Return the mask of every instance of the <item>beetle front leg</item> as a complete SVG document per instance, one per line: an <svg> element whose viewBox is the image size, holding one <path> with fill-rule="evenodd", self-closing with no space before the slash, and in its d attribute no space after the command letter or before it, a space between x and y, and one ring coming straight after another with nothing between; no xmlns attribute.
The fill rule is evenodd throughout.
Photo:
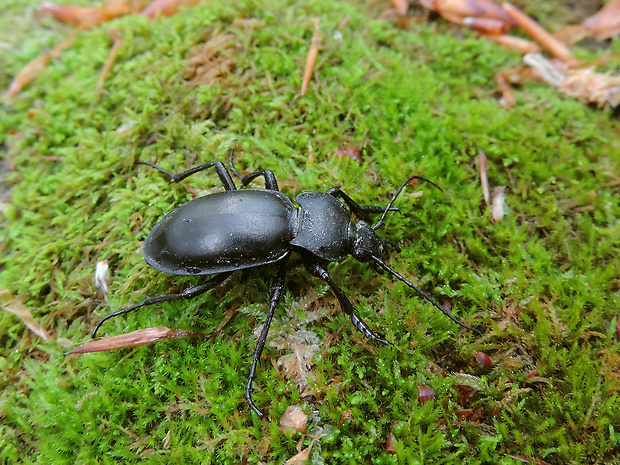
<svg viewBox="0 0 620 465"><path fill-rule="evenodd" d="M325 267L311 260L306 260L305 264L308 270L315 276L325 281L330 287L339 301L341 307L344 312L351 317L351 321L356 328L369 339L375 342L385 345L392 345L390 342L382 338L372 331L369 327L355 312L354 307L348 298L340 288L335 284Z"/></svg>
<svg viewBox="0 0 620 465"><path fill-rule="evenodd" d="M252 364L247 384L245 390L245 396L248 403L251 408L257 415L260 419L264 419L264 414L256 407L252 399L251 391L254 378L255 378L257 366L260 360L266 341L275 310L280 302L284 285L285 273L285 266L282 264L271 285L270 294L270 308L256 345L252 358Z"/></svg>
<svg viewBox="0 0 620 465"><path fill-rule="evenodd" d="M349 207L350 211L359 217L365 217L370 214L380 214L385 211L385 207L374 205L360 205L352 199L345 193L341 189L337 188L331 188L326 191L326 193L336 198L340 199ZM396 207L390 207L389 211L401 211Z"/></svg>

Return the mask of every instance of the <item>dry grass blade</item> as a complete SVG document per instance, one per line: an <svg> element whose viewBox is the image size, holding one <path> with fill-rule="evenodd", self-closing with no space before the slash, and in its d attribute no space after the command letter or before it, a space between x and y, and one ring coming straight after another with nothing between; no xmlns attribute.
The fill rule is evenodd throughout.
<svg viewBox="0 0 620 465"><path fill-rule="evenodd" d="M112 30L107 32L113 41L113 45L109 52L108 57L102 71L97 84L96 90L97 94L103 90L104 83L107 76L116 62L118 51L123 42L122 38L119 35L118 31Z"/></svg>
<svg viewBox="0 0 620 465"><path fill-rule="evenodd" d="M490 203L490 196L488 180L487 174L488 168L488 160L485 154L481 149L478 153L479 159L479 167L480 171L481 185L485 202L488 206Z"/></svg>
<svg viewBox="0 0 620 465"><path fill-rule="evenodd" d="M41 338L44 342L48 342L52 338L35 319L31 313L19 299L11 299L9 291L0 288L0 300L2 309L18 317L24 324L27 327L35 334Z"/></svg>
<svg viewBox="0 0 620 465"><path fill-rule="evenodd" d="M98 352L138 346L154 343L169 339L190 337L195 338L202 338L211 340L215 338L230 321L237 312L234 310L229 310L224 317L216 329L210 333L202 333L189 331L181 329L172 329L165 326L158 326L134 331L121 335L104 338L90 342L74 348L67 354L76 354Z"/></svg>
<svg viewBox="0 0 620 465"><path fill-rule="evenodd" d="M121 335L104 338L87 343L77 347L68 352L68 354L76 354L106 351L149 344L169 339L176 338L193 337L209 339L213 339L217 334L217 332L207 334L187 331L180 329L173 329L163 326L158 326L134 331Z"/></svg>

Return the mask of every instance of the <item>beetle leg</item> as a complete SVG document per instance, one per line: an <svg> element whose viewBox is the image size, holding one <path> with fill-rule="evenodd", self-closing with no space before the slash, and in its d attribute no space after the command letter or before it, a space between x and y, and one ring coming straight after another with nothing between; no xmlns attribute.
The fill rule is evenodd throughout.
<svg viewBox="0 0 620 465"><path fill-rule="evenodd" d="M266 169L260 169L262 170L255 171L246 175L242 176L241 181L243 186L246 186L257 177L263 176L265 180L265 189L270 190L279 191L278 183L274 173L270 170Z"/></svg>
<svg viewBox="0 0 620 465"><path fill-rule="evenodd" d="M279 190L277 179L272 171L263 169L244 175L239 173L234 166L233 159L233 154L236 147L230 148L229 157L229 166L234 175L238 177L241 181L243 187L247 186L251 181L260 176L263 176L265 180L265 188L268 190L280 191Z"/></svg>
<svg viewBox="0 0 620 465"><path fill-rule="evenodd" d="M310 261L306 261L306 266L313 275L325 281L330 287L338 299L342 309L346 314L350 316L353 325L369 339L373 341L386 345L392 345L390 342L382 338L372 331L369 327L355 312L354 307L348 298L340 288L334 282L326 269L318 263Z"/></svg>
<svg viewBox="0 0 620 465"><path fill-rule="evenodd" d="M360 217L365 217L369 214L380 214L384 212L385 208L380 206L372 205L360 205L352 199L345 193L341 189L337 188L331 188L326 191L327 194L331 195L336 198L339 198L344 201L349 208L351 212ZM399 211L399 209L395 207L390 207L389 211Z"/></svg>
<svg viewBox="0 0 620 465"><path fill-rule="evenodd" d="M190 299L199 295L217 286L229 277L233 272L225 272L217 275L205 282L188 288L177 294L155 296L146 298L140 303L120 310L109 314L103 317L96 325L91 334L94 339L98 331L104 322L116 316L128 313L142 307L159 303L180 300Z"/></svg>
<svg viewBox="0 0 620 465"><path fill-rule="evenodd" d="M200 165L176 174L169 172L150 162L138 161L137 163L149 166L155 169L161 173L169 177L171 183L177 183L188 177L201 171L203 171L211 167L214 167L224 187L228 191L237 190L230 174L223 163L219 161L215 161Z"/></svg>
<svg viewBox="0 0 620 465"><path fill-rule="evenodd" d="M280 301L284 285L285 271L284 265L282 264L271 285L270 294L270 308L256 345L252 358L252 364L247 384L245 390L246 399L252 410L256 413L258 417L262 419L264 415L255 405L252 399L251 394L252 384L256 374L256 369L263 351L274 313Z"/></svg>

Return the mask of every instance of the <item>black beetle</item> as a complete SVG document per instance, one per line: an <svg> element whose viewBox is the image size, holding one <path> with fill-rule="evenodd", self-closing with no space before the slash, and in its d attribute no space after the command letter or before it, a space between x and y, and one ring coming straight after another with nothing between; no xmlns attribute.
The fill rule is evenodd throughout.
<svg viewBox="0 0 620 465"><path fill-rule="evenodd" d="M199 284L188 288L179 294L148 297L140 303L107 315L99 321L92 332L93 338L106 320L151 304L192 298L212 289L224 281L235 271L275 263L280 267L270 287L270 307L254 352L245 394L250 407L262 419L262 415L251 399L251 387L275 310L280 300L284 283L285 265L292 252L299 253L305 266L311 274L325 281L336 296L342 308L350 317L355 327L371 340L386 345L391 344L373 332L356 313L352 304L340 288L335 284L327 270L329 262L340 262L350 254L361 262L373 262L407 285L454 321L467 329L472 329L455 318L433 299L386 264L388 245L398 248L374 233L382 226L388 211L399 211L391 207L405 186L413 179L423 180L439 188L435 183L417 175L409 176L400 186L386 207L359 205L338 188L331 188L326 193L308 192L296 196L299 208L285 195L280 192L275 175L271 170L258 170L242 177L233 166L231 149L229 160L230 169L241 181L243 188L257 177L264 177L265 189L237 190L230 174L222 162L216 161L207 163L177 174L170 173L149 162L138 162L152 167L169 177L171 182L178 182L196 173L214 167L226 191L191 200L174 209L158 222L145 239L143 253L147 263L158 270L175 275L216 275ZM373 227L360 219L379 212L383 215Z"/></svg>

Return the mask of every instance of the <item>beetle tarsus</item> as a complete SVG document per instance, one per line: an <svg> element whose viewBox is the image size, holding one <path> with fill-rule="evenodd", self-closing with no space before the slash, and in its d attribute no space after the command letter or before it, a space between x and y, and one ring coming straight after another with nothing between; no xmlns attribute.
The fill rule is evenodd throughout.
<svg viewBox="0 0 620 465"><path fill-rule="evenodd" d="M376 342L385 345L390 346L393 344L388 341L382 338L372 331L364 321L354 312L351 316L351 320L354 326L367 338L374 342Z"/></svg>

